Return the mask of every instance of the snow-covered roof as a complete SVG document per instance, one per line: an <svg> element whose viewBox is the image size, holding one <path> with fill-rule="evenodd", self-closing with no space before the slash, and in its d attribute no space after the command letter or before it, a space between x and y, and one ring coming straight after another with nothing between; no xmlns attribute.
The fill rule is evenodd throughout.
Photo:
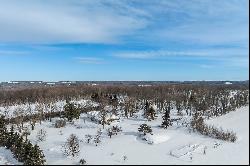
<svg viewBox="0 0 250 166"><path fill-rule="evenodd" d="M45 84L51 85L55 85L55 82L48 82Z"/></svg>
<svg viewBox="0 0 250 166"><path fill-rule="evenodd" d="M137 85L140 87L148 87L153 85L145 84L147 85Z"/></svg>
<svg viewBox="0 0 250 166"><path fill-rule="evenodd" d="M230 82L226 82L223 84L229 85L233 83Z"/></svg>

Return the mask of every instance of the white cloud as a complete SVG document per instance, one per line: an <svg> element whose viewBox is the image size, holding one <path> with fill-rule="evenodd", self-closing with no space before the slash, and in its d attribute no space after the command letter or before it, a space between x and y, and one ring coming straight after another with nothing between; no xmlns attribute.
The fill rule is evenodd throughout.
<svg viewBox="0 0 250 166"><path fill-rule="evenodd" d="M119 58L129 59L148 60L159 60L163 61L165 60L169 62L170 61L188 60L192 60L193 62L191 63L197 63L193 60L199 60L205 62L209 62L213 63L208 65L207 64L203 64L199 65L200 67L205 68L212 68L219 65L222 67L233 67L248 68L249 62L248 52L248 48L218 48L216 49L207 49L185 50L174 51L168 50L161 50L139 51L131 51L117 52L113 53L113 56Z"/></svg>
<svg viewBox="0 0 250 166"><path fill-rule="evenodd" d="M112 56L121 58L138 59L150 59L154 58L171 57L179 57L177 56L192 57L206 58L215 59L225 58L236 57L245 57L248 53L248 49L246 48L220 48L216 49L204 49L184 50L175 51L169 50L159 50L139 51L130 51L116 52L112 54L114 55Z"/></svg>
<svg viewBox="0 0 250 166"><path fill-rule="evenodd" d="M155 22L151 24L155 24L154 28L147 31L147 35L142 35L138 37L141 40L145 40L152 43L161 43L164 45L166 41L188 43L192 43L202 45L206 45L235 44L242 45L240 44L248 45L249 41L249 0L187 0L189 1L178 0L170 1L166 0L162 0L157 6L158 1L148 9L152 13L154 13Z"/></svg>
<svg viewBox="0 0 250 166"><path fill-rule="evenodd" d="M101 3L104 1L79 1L75 0L67 1L63 0L59 1L40 1L26 0L22 1L16 0L10 0L6 1L1 1L0 10L0 42L22 42L45 43L81 42L92 43L114 43L119 41L119 37L130 34L139 29L144 27L146 24L145 20L136 18L132 13L125 15L119 13L115 10L109 10L113 8Z"/></svg>
<svg viewBox="0 0 250 166"><path fill-rule="evenodd" d="M160 35L165 37L173 41L191 42L195 43L204 44L224 44L245 43L245 46L248 42L249 34L248 28L248 24L246 23L242 23L241 25L237 25L237 23L226 24L222 22L220 23L198 23L190 24L163 31L160 31L158 35Z"/></svg>
<svg viewBox="0 0 250 166"><path fill-rule="evenodd" d="M164 45L165 41L201 44L241 44L248 45L249 36L249 31L248 0L190 0L186 1L182 0L159 0L155 1L141 0L77 0L13 0L0 0L0 42L4 43L9 42L54 43L107 43L130 42L148 43Z"/></svg>

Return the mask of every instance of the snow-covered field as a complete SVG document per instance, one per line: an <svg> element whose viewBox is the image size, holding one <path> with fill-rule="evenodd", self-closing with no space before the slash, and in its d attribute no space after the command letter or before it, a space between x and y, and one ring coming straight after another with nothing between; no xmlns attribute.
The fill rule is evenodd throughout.
<svg viewBox="0 0 250 166"><path fill-rule="evenodd" d="M235 143L231 143L206 137L197 133L189 132L188 129L175 126L170 127L166 130L159 127L162 121L161 116L153 121L148 121L138 118L121 119L120 122L115 122L110 125L118 125L122 127L122 132L109 138L106 129L110 126L106 125L101 138L101 142L97 147L93 144L86 144L85 137L86 134L95 135L98 129L103 127L89 120L86 114L82 114L80 119L74 121L74 124L67 123L66 127L62 128L54 128L53 123L57 120L52 118L52 122L46 121L36 125L35 129L28 138L34 143L38 144L45 154L46 164L79 164L80 159L86 160L87 164L249 164L249 108L248 105L226 115L205 122L213 125L220 126L224 129L229 129L236 132L238 139ZM74 158L65 156L62 151L62 146L66 141L70 134L76 134L80 140L80 151L79 156ZM143 140L139 137L138 128L141 123L146 123L152 127L153 134L146 137L148 141ZM11 159L9 150L0 148L0 164L16 164L15 160ZM38 142L36 136L39 129L44 129L47 133L46 141Z"/></svg>
<svg viewBox="0 0 250 166"><path fill-rule="evenodd" d="M63 111L63 108L66 103L66 100L62 100L64 101L59 101L45 105L46 104L39 105L38 103L28 104L23 104L15 105L4 107L5 106L0 106L0 115L4 115L6 118L10 118L22 115L27 116L25 115L30 115L38 113L38 109L42 109L44 113L52 111L54 112L58 112ZM98 104L90 100L80 99L82 100L72 100L75 104L79 104L80 106L85 107L91 106L94 107L98 106ZM16 114L17 112L18 114L18 115ZM40 107L42 108L39 108Z"/></svg>

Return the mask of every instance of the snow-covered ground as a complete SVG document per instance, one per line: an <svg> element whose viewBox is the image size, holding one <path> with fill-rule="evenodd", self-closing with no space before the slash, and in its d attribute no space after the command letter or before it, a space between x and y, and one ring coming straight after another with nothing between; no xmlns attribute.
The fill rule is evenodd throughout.
<svg viewBox="0 0 250 166"><path fill-rule="evenodd" d="M58 101L54 103L39 105L38 103L26 104L21 104L4 107L5 106L0 106L0 115L4 115L6 118L10 118L22 115L27 116L25 115L30 115L38 113L38 107L41 107L43 110L43 112L51 112L49 111L58 112L63 111L63 108L66 103L66 100L61 100L63 101ZM73 102L80 105L82 107L90 106L95 107L99 104L90 100L80 99L82 100L72 100L72 102ZM17 112L18 114L18 115L16 114Z"/></svg>
<svg viewBox="0 0 250 166"><path fill-rule="evenodd" d="M97 130L103 127L93 122L83 113L80 119L74 121L74 124L67 123L66 127L62 128L55 128L53 125L57 118L52 119L52 122L46 121L36 125L34 130L28 138L35 144L36 142L43 151L47 160L46 164L79 164L79 159L85 159L88 164L174 164L249 164L249 108L248 105L226 115L205 122L213 125L220 126L224 129L229 129L236 132L238 139L235 143L231 143L207 137L197 133L189 132L188 128L183 128L175 126L170 127L166 130L159 127L162 121L161 116L153 121L146 121L140 118L119 119L121 120L110 125L117 125L121 126L123 131L119 135L114 135L111 139L108 137L106 129L111 126L106 125L101 138L101 142L97 147L93 144L86 144L85 137L86 134L95 135ZM76 134L80 140L80 152L78 157L73 158L63 155L62 148L70 134ZM141 123L146 123L152 127L153 135L147 135L147 141L141 139L138 132L138 128ZM9 150L0 148L0 164L7 162L10 164L16 164L15 160L11 159L12 155ZM46 130L47 134L46 140L42 142L37 142L37 132L41 129Z"/></svg>
<svg viewBox="0 0 250 166"><path fill-rule="evenodd" d="M225 142L223 146L221 148L218 153L220 153L218 163L233 164L248 164L249 162L249 106L238 109L238 110L235 111L220 117L207 121L208 124L212 124L219 127L220 126L224 129L232 130L232 131L236 132L238 138L236 142L234 143L229 143ZM211 160L218 158L216 155L211 155Z"/></svg>
<svg viewBox="0 0 250 166"><path fill-rule="evenodd" d="M248 164L249 160L249 124L249 112L247 106L236 111L215 119L209 120L207 123L218 125L227 129L231 129L237 133L238 139L235 143L231 143L206 137L197 133L191 133L186 129L173 126L166 130L159 127L161 120L160 116L157 120L148 122L142 119L135 119L131 118L122 120L111 125L119 124L123 130L121 134L115 135L110 139L107 135L106 130L109 126L106 126L102 136L102 141L97 147L93 144L86 144L85 137L86 134L95 135L98 129L103 127L92 122L83 114L80 119L76 120L74 124L67 124L67 126L63 128L54 128L53 123L56 119L51 122L43 122L42 125L36 125L36 128L28 138L34 143L37 143L36 135L39 129L45 129L47 133L46 141L38 142L38 144L44 152L47 162L46 164L78 164L79 160L83 158L87 161L87 164ZM80 152L78 157L72 158L64 156L62 150L62 146L71 133L78 136L80 140ZM148 135L149 141L154 143L150 144L139 137L138 130L139 124L146 123L152 127L154 135Z"/></svg>
<svg viewBox="0 0 250 166"><path fill-rule="evenodd" d="M21 163L20 163L15 159L14 159L12 154L11 151L3 147L0 147L0 165L21 165Z"/></svg>

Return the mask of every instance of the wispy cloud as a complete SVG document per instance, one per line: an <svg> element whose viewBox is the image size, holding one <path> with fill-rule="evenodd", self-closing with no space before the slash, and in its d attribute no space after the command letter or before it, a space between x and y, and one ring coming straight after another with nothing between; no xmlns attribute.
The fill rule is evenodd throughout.
<svg viewBox="0 0 250 166"><path fill-rule="evenodd" d="M160 1L155 1L148 5L143 5L144 9L152 15L154 19L150 19L150 27L135 37L139 40L156 45L163 45L167 42L190 43L201 45L239 45L243 44L248 46L249 34L249 0L202 0L204 1L196 0L190 0L186 1L180 0L164 0Z"/></svg>
<svg viewBox="0 0 250 166"><path fill-rule="evenodd" d="M74 58L80 63L87 64L103 64L106 62L104 60L100 58L86 57L76 57L78 58Z"/></svg>
<svg viewBox="0 0 250 166"><path fill-rule="evenodd" d="M132 51L116 52L112 54L114 55L112 56L121 58L140 59L148 59L166 57L171 57L184 56L188 57L213 58L234 57L243 57L248 55L248 49L244 48L238 49L240 48L225 48L223 49L205 49L185 50L174 51L168 50L159 50L139 51Z"/></svg>
<svg viewBox="0 0 250 166"><path fill-rule="evenodd" d="M6 50L0 50L0 56L4 56L19 55L26 55L30 53L27 51L20 51Z"/></svg>
<svg viewBox="0 0 250 166"><path fill-rule="evenodd" d="M13 0L9 1L1 1L0 10L0 42L20 42L43 43L61 43L66 42L70 43L74 42L87 43L114 43L119 41L119 37L130 34L146 25L146 20L137 18L139 12L130 8L122 9L113 7L120 5L114 2L113 5L107 4L99 0L94 1L90 0L83 1L75 0L65 1L67 0L53 1L40 1L26 0L21 2L17 0ZM125 15L125 12L130 13Z"/></svg>
<svg viewBox="0 0 250 166"><path fill-rule="evenodd" d="M200 67L206 69L210 69L215 67L213 65L201 64Z"/></svg>
<svg viewBox="0 0 250 166"><path fill-rule="evenodd" d="M163 45L165 41L174 42L192 42L198 44L223 44L248 43L249 11L248 0L202 0L190 0L186 1L180 0L159 0L155 1L141 0L124 0L120 1L114 0L108 0L104 1L100 0L63 0L57 1L27 0L21 1L17 0L1 1L0 10L0 42L58 43L109 43L130 42L135 41L137 42Z"/></svg>
<svg viewBox="0 0 250 166"><path fill-rule="evenodd" d="M199 66L202 68L214 68L215 66L234 67L247 68L249 63L248 50L248 48L218 48L216 49L206 49L184 50L179 51L161 50L139 51L129 51L119 52L113 53L113 56L117 58L127 59L148 60L159 60L163 61L165 60L169 62L169 61L173 61L177 62L181 60L184 61L193 61L194 64L196 61L211 62L215 65L207 64L200 64Z"/></svg>
<svg viewBox="0 0 250 166"><path fill-rule="evenodd" d="M229 67L232 68L232 67L235 68L240 68L238 67L243 68L244 68L248 70L249 70L249 57L241 57L239 58L236 57L232 58L224 59L221 64L223 66Z"/></svg>

